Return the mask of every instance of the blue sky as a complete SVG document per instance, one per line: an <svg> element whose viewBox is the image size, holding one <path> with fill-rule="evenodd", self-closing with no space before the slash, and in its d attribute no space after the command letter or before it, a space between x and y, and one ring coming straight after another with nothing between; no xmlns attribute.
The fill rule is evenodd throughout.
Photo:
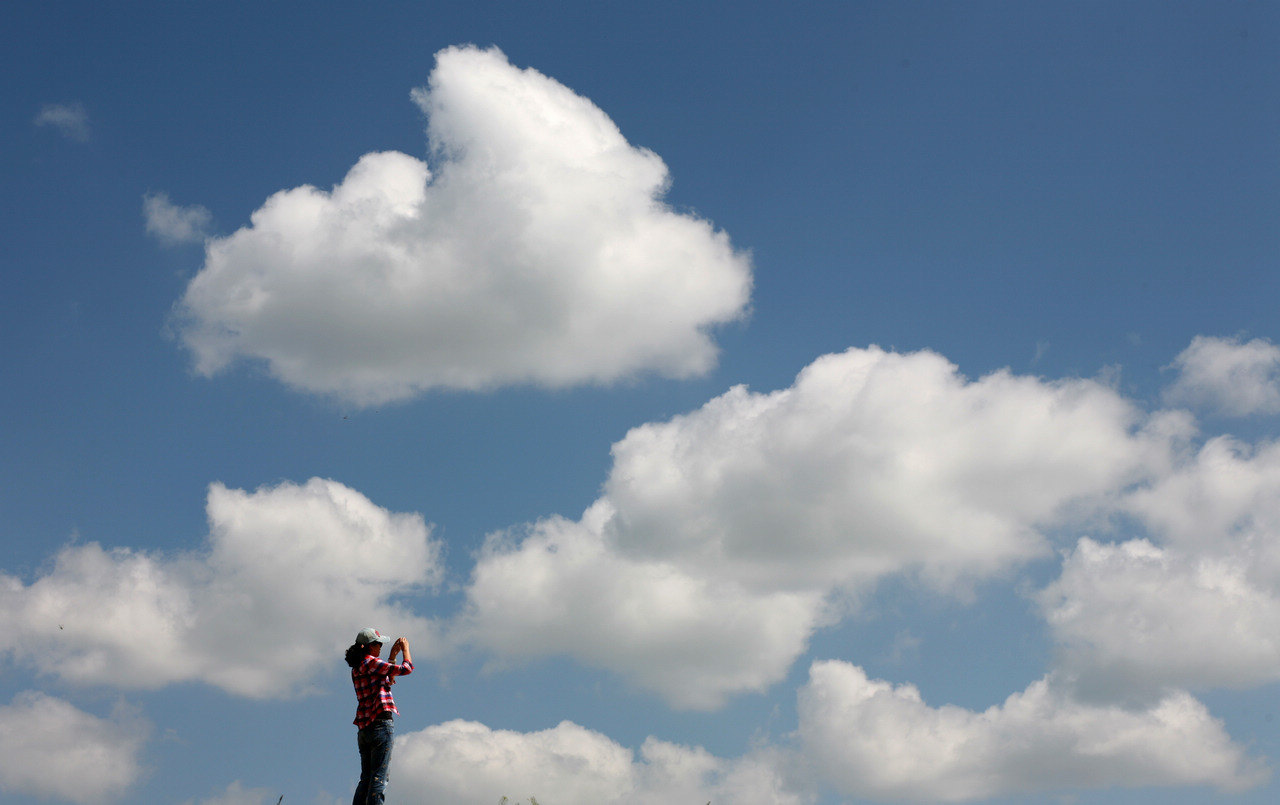
<svg viewBox="0 0 1280 805"><path fill-rule="evenodd" d="M0 802L345 803L359 771L343 650L364 625L410 637L419 668L402 682L389 801L592 803L1273 802L1280 664L1280 350L1274 317L1280 249L1280 13L1263 3L456 4L103 4L13 3L0 10L3 166L0 433Z"/></svg>

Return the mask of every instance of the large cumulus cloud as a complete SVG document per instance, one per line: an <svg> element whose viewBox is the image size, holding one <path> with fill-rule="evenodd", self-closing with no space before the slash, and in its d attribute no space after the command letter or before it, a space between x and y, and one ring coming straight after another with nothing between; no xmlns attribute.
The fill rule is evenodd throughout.
<svg viewBox="0 0 1280 805"><path fill-rule="evenodd" d="M801 371L792 387L771 393L753 393L739 386L691 414L635 428L613 448L614 464L604 490L618 511L609 528L619 550L646 556L668 557L749 582L812 588L916 568L942 584L964 575L984 576L1046 552L1045 529L1088 514L1118 490L1145 477L1166 460L1168 432L1181 426L1165 419L1147 420L1135 405L1101 382L1081 379L1047 381L1001 371L970 381L942 356L929 351L901 354L872 347L823 356Z"/></svg>
<svg viewBox="0 0 1280 805"><path fill-rule="evenodd" d="M505 659L555 652L615 671L679 707L714 707L734 693L762 689L782 678L818 629L890 574L912 574L944 591L965 589L964 580L997 576L1059 548L1063 556L1062 576L1036 595L1061 651L1045 678L984 712L926 705L914 687L873 680L851 662L817 662L801 694L798 743L774 769L810 795L825 789L875 799L962 800L1077 788L1206 785L1242 790L1266 780L1267 769L1237 745L1187 688L1248 687L1271 682L1276 664L1276 530L1280 449L1218 437L1198 444L1194 420L1183 411L1148 411L1104 383L1080 379L1051 381L1002 371L971 381L933 352L898 354L870 347L822 357L800 373L792 387L764 394L738 387L691 413L635 428L613 447L614 463L601 496L578 521L552 517L493 539L478 559L461 623L473 640Z"/></svg>
<svg viewBox="0 0 1280 805"><path fill-rule="evenodd" d="M506 384L565 385L608 382L648 371L678 378L705 372L717 357L709 329L743 316L751 285L749 260L705 220L673 211L661 201L670 177L656 153L630 145L607 115L589 101L533 69L516 69L497 49L453 48L440 52L428 85L412 95L427 117L435 174L423 160L400 153L367 153L331 192L308 186L278 192L251 216L251 225L208 243L204 267L191 282L178 307L182 336L200 373L213 374L240 357L264 361L272 375L295 387L365 404L400 398L431 388L483 389Z"/></svg>
<svg viewBox="0 0 1280 805"><path fill-rule="evenodd" d="M931 707L914 687L870 679L860 667L839 660L814 663L808 684L799 692L799 733L805 758L822 778L843 794L877 799L923 801L961 801L1052 790L1145 785L1212 785L1229 790L1243 789L1265 780L1268 770L1234 743L1202 704L1184 692L1172 692L1145 708L1081 703L1050 676L981 713L954 706Z"/></svg>
<svg viewBox="0 0 1280 805"><path fill-rule="evenodd" d="M563 653L619 673L681 707L715 707L732 693L761 690L782 678L818 628L887 574L916 573L945 591L1049 553L1051 530L1098 517L1122 491L1169 465L1170 441L1187 427L1181 417L1147 417L1110 387L1087 379L1052 382L1000 372L972 381L935 353L898 354L871 347L825 356L803 370L792 387L767 394L736 388L692 413L634 429L613 448L614 464L601 497L579 521L548 517L522 534L492 541L477 561L458 635L504 657Z"/></svg>
<svg viewBox="0 0 1280 805"><path fill-rule="evenodd" d="M430 623L389 602L393 596L430 586L441 579L440 547L419 515L389 513L353 490L331 481L314 479L303 485L287 483L250 492L212 485L208 498L210 532L208 550L169 556L128 549L107 550L95 543L67 546L57 556L51 570L29 584L11 576L0 576L0 647L41 672L79 683L111 685L124 688L152 688L179 681L198 680L244 696L263 697L301 692L321 669L338 660L346 637L333 635L335 624L348 624L351 634L369 622L399 633L430 634ZM262 644L263 633L273 635L269 647Z"/></svg>

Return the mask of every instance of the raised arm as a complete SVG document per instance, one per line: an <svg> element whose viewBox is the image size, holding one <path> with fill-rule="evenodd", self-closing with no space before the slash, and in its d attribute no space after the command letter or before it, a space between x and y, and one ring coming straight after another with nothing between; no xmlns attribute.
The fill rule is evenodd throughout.
<svg viewBox="0 0 1280 805"><path fill-rule="evenodd" d="M394 643L388 658L393 664L397 653L402 653L404 658L404 662L412 665L412 658L408 638L400 637Z"/></svg>

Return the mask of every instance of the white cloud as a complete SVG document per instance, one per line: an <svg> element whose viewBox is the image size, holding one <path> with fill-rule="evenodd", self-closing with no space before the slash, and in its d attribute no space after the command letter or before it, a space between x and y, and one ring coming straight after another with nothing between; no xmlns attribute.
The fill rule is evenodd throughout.
<svg viewBox="0 0 1280 805"><path fill-rule="evenodd" d="M751 283L749 260L706 221L673 211L660 201L670 179L659 156L628 144L613 122L593 103L533 69L517 70L497 49L451 48L440 52L428 86L412 94L426 115L436 176L423 161L401 153L367 153L331 192L308 186L278 192L252 215L250 226L208 243L205 266L190 284L177 310L198 371L212 375L240 357L265 361L273 375L297 388L366 404L408 397L430 388L484 389L509 384L557 386L614 381L647 371L678 378L703 373L717 360L709 329L744 316Z"/></svg>
<svg viewBox="0 0 1280 805"><path fill-rule="evenodd" d="M165 193L147 193L143 199L143 211L147 232L166 244L171 245L202 242L208 237L212 219L211 213L203 206L195 205L183 207L173 204Z"/></svg>
<svg viewBox="0 0 1280 805"><path fill-rule="evenodd" d="M141 772L137 755L151 728L127 708L120 706L110 718L100 718L80 710L65 701L33 690L17 695L11 704L0 706L0 791L37 798L56 798L78 803L93 803L117 798L138 781Z"/></svg>
<svg viewBox="0 0 1280 805"><path fill-rule="evenodd" d="M529 733L494 730L476 722L450 721L397 739L391 788L405 800L454 802L463 805L492 805L504 795L522 803L531 795L561 805L666 805L673 802L730 802L740 805L798 805L805 800L785 788L770 752L762 752L732 761L720 759L699 748L691 748L648 738L638 756L601 734L567 721L544 731Z"/></svg>
<svg viewBox="0 0 1280 805"><path fill-rule="evenodd" d="M1262 584L1280 588L1280 442L1265 442L1249 445L1230 437L1221 436L1207 440L1200 451L1154 482L1138 489L1124 499L1124 508L1136 516L1162 541L1197 554L1238 559L1249 566L1249 575Z"/></svg>
<svg viewBox="0 0 1280 805"><path fill-rule="evenodd" d="M1230 416L1280 413L1280 347L1259 338L1243 344L1239 339L1197 336L1172 364L1179 374L1173 385L1166 392L1166 399L1172 402L1202 406Z"/></svg>
<svg viewBox="0 0 1280 805"><path fill-rule="evenodd" d="M1106 546L1084 538L1065 562L1061 577L1039 596L1047 618L1062 649L1064 667L1079 675L1083 686L1096 693L1138 693L1168 687L1250 687L1280 680L1280 599L1275 588L1261 588L1248 578L1246 561L1194 555L1156 547L1144 539Z"/></svg>
<svg viewBox="0 0 1280 805"><path fill-rule="evenodd" d="M893 800L960 801L1034 792L1117 786L1213 785L1232 792L1262 783L1269 774L1259 761L1247 757L1199 702L1182 691L1170 693L1145 710L1075 702L1048 677L982 713L953 706L930 707L914 687L869 679L861 668L844 662L828 661L813 664L809 682L799 693L799 735L804 756L821 778L844 795Z"/></svg>
<svg viewBox="0 0 1280 805"><path fill-rule="evenodd" d="M1042 530L1070 522L1168 462L1169 420L1158 419L1142 432L1138 412L1107 386L1084 380L1050 383L1000 372L971 382L932 352L900 355L872 348L823 357L803 371L792 388L764 395L736 388L691 414L634 429L613 448L614 464L603 495L578 522L552 517L534 524L521 541L493 540L477 561L457 636L507 658L562 653L618 673L680 707L713 708L732 693L761 690L783 678L814 632L833 617L835 596L866 593L884 574L920 572L946 590L955 582L1001 572L1048 550Z"/></svg>
<svg viewBox="0 0 1280 805"><path fill-rule="evenodd" d="M1061 650L1060 661L1095 695L1131 695L1170 686L1198 689L1222 686L1242 689L1280 680L1280 497L1280 443L1266 443L1250 446L1228 437L1216 437L1165 475L1126 496L1122 506L1146 528L1150 538L1109 545L1085 539L1064 560L1061 576L1038 596Z"/></svg>
<svg viewBox="0 0 1280 805"><path fill-rule="evenodd" d="M1148 432L1139 431L1141 413L1112 389L1093 380L1044 381L1000 371L970 382L942 357L930 352L898 354L872 347L823 356L801 372L792 388L760 395L739 387L688 415L634 429L613 448L614 464L604 490L618 512L610 526L621 551L673 560L750 583L819 587L916 568L941 582L967 573L981 577L1042 554L1048 549L1041 530L1070 520L1076 506L1098 503L1166 462L1168 422L1156 421Z"/></svg>
<svg viewBox="0 0 1280 805"><path fill-rule="evenodd" d="M467 611L456 626L459 637L508 659L563 653L595 667L610 669L681 708L710 709L721 705L726 694L761 690L782 678L824 615L821 592L752 592L735 583L688 572L671 563L632 560L609 550L600 535L600 516L607 508L599 504L580 524L556 518L540 522L518 547L491 543L478 559L467 595Z"/></svg>
<svg viewBox="0 0 1280 805"><path fill-rule="evenodd" d="M918 574L944 591L963 590L965 581L1004 573L1118 512L1145 528L1147 539L1110 544L1081 539L1064 557L1061 576L1039 598L1061 654L1047 678L984 712L926 705L914 688L870 680L859 667L840 662L816 663L800 698L799 750L763 749L732 761L651 738L637 754L573 723L526 735L458 721L401 737L393 784L402 791L458 802L544 797L545 801L647 803L686 801L804 802L807 772L852 797L967 799L1084 787L1167 785L1250 786L1266 775L1184 689L1274 683L1280 659L1280 445L1214 438L1192 452L1189 414L1146 415L1104 383L1077 379L1052 382L1002 371L971 381L934 353L895 354L871 347L819 358L784 390L759 394L737 387L689 414L635 428L613 447L614 464L599 499L577 521L555 516L490 538L479 555L451 638L488 651L495 665L553 654L612 671L680 708L710 709L736 693L761 691L783 679L815 633L887 574ZM210 487L210 543L204 552L167 556L87 545L65 548L49 573L30 584L0 575L0 646L45 672L76 681L147 687L195 679L252 697L293 693L310 681L297 670L335 663L350 634L333 635L335 621L419 635L435 626L389 603L397 594L440 581L438 549L420 515L390 513L339 483L316 480L247 492ZM245 624L265 624L285 640L267 653L243 644ZM158 657L135 639L140 631L178 648Z"/></svg>
<svg viewBox="0 0 1280 805"><path fill-rule="evenodd" d="M43 106L34 120L35 125L42 127L48 126L56 129L67 138L78 141L88 141L90 134L90 130L87 112L81 103L77 102L62 104L48 104Z"/></svg>
<svg viewBox="0 0 1280 805"><path fill-rule="evenodd" d="M150 688L178 681L199 680L239 695L261 697L303 692L316 675L336 662L358 629L370 623L401 634L429 634L432 625L389 602L390 597L437 583L442 575L438 546L419 515L389 513L355 491L331 481L314 479L302 486L286 483L249 493L213 484L207 497L210 528L208 551L168 557L125 549L108 551L95 544L67 547L58 554L52 570L29 585L9 576L0 576L0 646L43 672L81 683Z"/></svg>
<svg viewBox="0 0 1280 805"><path fill-rule="evenodd" d="M199 801L199 805L277 805L279 793L266 788L245 788L240 781L235 781L228 786L226 790L213 797ZM190 805L194 801L188 800L186 805Z"/></svg>
<svg viewBox="0 0 1280 805"><path fill-rule="evenodd" d="M869 679L861 668L841 661L815 662L798 697L799 728L787 747L760 745L738 759L720 759L701 749L648 738L637 755L605 736L569 722L538 732L520 734L458 719L398 738L393 784L399 798L489 805L503 796L525 802L530 795L568 805L651 805L705 801L768 805L796 805L813 801L825 789L876 800L961 801L1039 792L1111 787L1211 785L1232 792L1264 783L1270 771L1235 745L1202 705L1186 692L1171 691L1145 708L1080 703L1051 676L981 713L953 706L929 707L914 687Z"/></svg>

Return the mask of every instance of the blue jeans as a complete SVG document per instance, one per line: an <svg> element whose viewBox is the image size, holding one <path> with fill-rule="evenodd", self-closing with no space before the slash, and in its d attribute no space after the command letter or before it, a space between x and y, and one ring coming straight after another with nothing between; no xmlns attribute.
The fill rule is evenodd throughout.
<svg viewBox="0 0 1280 805"><path fill-rule="evenodd" d="M358 731L357 739L361 762L361 776L353 798L353 805L381 805L384 801L384 791L388 778L388 773L393 741L393 721L389 719L380 719Z"/></svg>

